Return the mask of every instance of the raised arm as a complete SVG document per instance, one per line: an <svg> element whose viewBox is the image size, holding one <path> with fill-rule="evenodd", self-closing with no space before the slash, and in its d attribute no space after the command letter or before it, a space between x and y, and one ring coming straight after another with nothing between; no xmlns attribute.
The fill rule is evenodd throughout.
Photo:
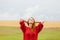
<svg viewBox="0 0 60 40"><path fill-rule="evenodd" d="M26 29L25 22L23 19L20 19L20 27L23 32L25 32Z"/></svg>
<svg viewBox="0 0 60 40"><path fill-rule="evenodd" d="M38 33L42 30L43 26L43 23L39 22L38 23L38 27L37 25L36 29Z"/></svg>

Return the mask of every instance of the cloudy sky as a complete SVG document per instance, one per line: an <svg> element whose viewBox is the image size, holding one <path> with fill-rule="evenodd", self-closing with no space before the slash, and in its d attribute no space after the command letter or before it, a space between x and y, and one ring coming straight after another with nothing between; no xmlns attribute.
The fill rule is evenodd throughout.
<svg viewBox="0 0 60 40"><path fill-rule="evenodd" d="M60 21L60 0L0 0L0 20L19 20L21 16L22 17L26 19L30 17L31 16L35 18L37 20L49 20L50 21L51 20L56 21Z"/></svg>

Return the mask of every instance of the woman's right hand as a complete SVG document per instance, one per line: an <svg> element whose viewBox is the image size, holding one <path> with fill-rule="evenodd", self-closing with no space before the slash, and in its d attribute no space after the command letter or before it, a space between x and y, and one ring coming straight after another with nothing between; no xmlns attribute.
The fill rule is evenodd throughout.
<svg viewBox="0 0 60 40"><path fill-rule="evenodd" d="M20 22L24 21L24 19L22 18L20 18Z"/></svg>
<svg viewBox="0 0 60 40"><path fill-rule="evenodd" d="M25 21L22 19L20 19L20 22Z"/></svg>

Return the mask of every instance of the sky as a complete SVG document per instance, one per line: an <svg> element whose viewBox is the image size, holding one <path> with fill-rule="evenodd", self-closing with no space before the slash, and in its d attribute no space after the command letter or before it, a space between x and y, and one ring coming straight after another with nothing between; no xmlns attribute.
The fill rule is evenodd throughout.
<svg viewBox="0 0 60 40"><path fill-rule="evenodd" d="M28 19L29 17L33 17L37 20L50 21L60 21L60 0L0 0L0 20L20 20L21 17L25 18L23 19Z"/></svg>

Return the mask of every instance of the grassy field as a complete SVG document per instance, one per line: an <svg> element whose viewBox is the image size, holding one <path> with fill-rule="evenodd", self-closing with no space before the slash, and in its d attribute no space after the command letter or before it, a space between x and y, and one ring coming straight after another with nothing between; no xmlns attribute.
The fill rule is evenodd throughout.
<svg viewBox="0 0 60 40"><path fill-rule="evenodd" d="M0 26L0 40L22 40L23 38L21 30L20 31L19 27L12 27ZM60 28L44 28L39 34L38 40L60 40Z"/></svg>

